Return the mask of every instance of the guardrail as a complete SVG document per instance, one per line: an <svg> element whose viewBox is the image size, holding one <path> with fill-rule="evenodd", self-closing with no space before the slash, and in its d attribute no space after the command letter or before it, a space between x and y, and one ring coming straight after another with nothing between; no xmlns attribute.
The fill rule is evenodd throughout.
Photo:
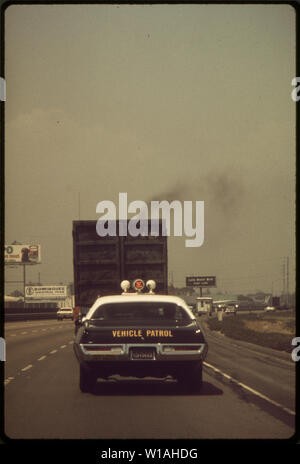
<svg viewBox="0 0 300 464"><path fill-rule="evenodd" d="M14 307L4 308L4 320L7 321L29 320L44 319L55 319L57 316L57 308L50 307L34 308L27 308L20 305L20 307Z"/></svg>

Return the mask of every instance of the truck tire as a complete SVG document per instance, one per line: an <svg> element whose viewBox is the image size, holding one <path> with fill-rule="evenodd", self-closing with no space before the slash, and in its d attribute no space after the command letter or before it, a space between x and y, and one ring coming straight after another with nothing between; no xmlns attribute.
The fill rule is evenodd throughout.
<svg viewBox="0 0 300 464"><path fill-rule="evenodd" d="M178 381L180 385L184 390L189 392L196 393L200 391L202 387L203 383L203 375L202 362L201 362L186 370L178 376Z"/></svg>
<svg viewBox="0 0 300 464"><path fill-rule="evenodd" d="M81 366L80 367L79 381L80 391L84 393L91 392L96 382L96 378L94 374Z"/></svg>

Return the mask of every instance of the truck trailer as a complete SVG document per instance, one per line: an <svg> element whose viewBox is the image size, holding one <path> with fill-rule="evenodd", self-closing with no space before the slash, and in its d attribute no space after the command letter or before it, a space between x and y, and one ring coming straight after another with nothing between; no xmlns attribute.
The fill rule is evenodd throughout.
<svg viewBox="0 0 300 464"><path fill-rule="evenodd" d="M152 278L156 283L156 294L168 294L167 243L167 236L162 235L162 223L159 219L159 235L152 237L149 223L149 235L134 237L128 234L124 236L119 233L122 220L116 220L116 236L107 235L103 237L98 235L96 228L97 221L92 220L73 221L73 258L74 280L75 306L82 308L89 308L99 296L113 295L120 293L120 282L124 280L134 281L137 277L146 281ZM122 233L124 233L124 224L122 224Z"/></svg>

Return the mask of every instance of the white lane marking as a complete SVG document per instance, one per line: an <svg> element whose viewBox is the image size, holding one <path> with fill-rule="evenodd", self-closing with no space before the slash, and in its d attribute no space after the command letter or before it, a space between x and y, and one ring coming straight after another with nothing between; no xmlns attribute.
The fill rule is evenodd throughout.
<svg viewBox="0 0 300 464"><path fill-rule="evenodd" d="M9 377L4 381L4 385L5 385L9 384L13 379L14 381L14 377Z"/></svg>
<svg viewBox="0 0 300 464"><path fill-rule="evenodd" d="M27 332L23 332L20 334L27 334Z"/></svg>
<svg viewBox="0 0 300 464"><path fill-rule="evenodd" d="M16 334L12 334L9 336L13 337L16 337Z"/></svg>
<svg viewBox="0 0 300 464"><path fill-rule="evenodd" d="M33 367L31 364L25 367L26 368L21 369L23 372L28 370Z"/></svg>
<svg viewBox="0 0 300 464"><path fill-rule="evenodd" d="M217 372L237 385L249 391L253 394L280 408L286 412L292 415L295 415L295 412L287 408L266 396L261 393L242 383L238 381L214 366L206 362L203 362L204 365L212 369L216 372Z"/></svg>
<svg viewBox="0 0 300 464"><path fill-rule="evenodd" d="M20 370L23 372L25 372L33 367L33 366L34 365L30 364ZM8 385L14 378L15 377L9 377L4 381L4 385ZM48 356L44 355L39 358L38 357L38 361L41 361L45 359ZM50 354L53 354L57 352L59 350L55 349L51 351ZM59 347L62 349L67 347L67 345L63 345ZM68 343L73 343L73 341L72 341Z"/></svg>

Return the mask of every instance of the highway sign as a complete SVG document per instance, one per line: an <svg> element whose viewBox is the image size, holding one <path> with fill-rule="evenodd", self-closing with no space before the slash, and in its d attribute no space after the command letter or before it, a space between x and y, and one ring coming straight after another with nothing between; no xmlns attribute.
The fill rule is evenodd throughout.
<svg viewBox="0 0 300 464"><path fill-rule="evenodd" d="M212 287L216 286L216 276L187 276L186 279L186 286L197 287Z"/></svg>

